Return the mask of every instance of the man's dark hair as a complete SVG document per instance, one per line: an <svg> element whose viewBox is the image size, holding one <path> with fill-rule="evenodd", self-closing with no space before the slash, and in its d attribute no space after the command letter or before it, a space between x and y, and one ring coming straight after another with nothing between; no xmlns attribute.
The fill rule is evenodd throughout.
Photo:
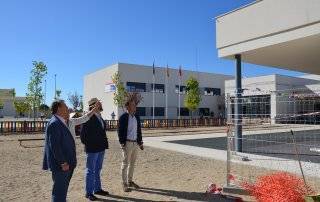
<svg viewBox="0 0 320 202"><path fill-rule="evenodd" d="M51 108L51 110L52 114L56 114L58 110L59 106L60 108L63 103L64 105L64 100L56 100L52 103Z"/></svg>
<svg viewBox="0 0 320 202"><path fill-rule="evenodd" d="M128 107L130 103L130 101L128 99L125 103L125 107Z"/></svg>

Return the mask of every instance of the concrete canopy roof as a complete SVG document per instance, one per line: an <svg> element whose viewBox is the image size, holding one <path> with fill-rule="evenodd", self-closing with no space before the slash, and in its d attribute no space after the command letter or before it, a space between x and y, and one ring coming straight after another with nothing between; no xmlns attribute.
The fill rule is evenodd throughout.
<svg viewBox="0 0 320 202"><path fill-rule="evenodd" d="M223 15L216 18L218 56L224 58L232 59L235 54L241 54L243 61L250 63L309 73L316 74L320 74L320 0L314 0L302 1L300 0L262 0Z"/></svg>

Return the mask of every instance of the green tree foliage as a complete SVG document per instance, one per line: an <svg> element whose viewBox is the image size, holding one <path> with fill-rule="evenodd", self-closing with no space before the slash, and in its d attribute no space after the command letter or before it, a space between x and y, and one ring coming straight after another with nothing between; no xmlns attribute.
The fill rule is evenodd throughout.
<svg viewBox="0 0 320 202"><path fill-rule="evenodd" d="M17 96L16 95L15 89L12 89L11 92L13 97Z"/></svg>
<svg viewBox="0 0 320 202"><path fill-rule="evenodd" d="M116 91L114 93L114 104L123 108L124 108L125 103L127 96L128 93L120 79L121 77L120 73L117 71L111 78L113 83L114 83L116 87Z"/></svg>
<svg viewBox="0 0 320 202"><path fill-rule="evenodd" d="M43 100L42 85L41 86L43 79L47 73L47 69L46 65L42 62L33 61L33 67L31 71L30 82L29 80L28 88L27 99L28 101L30 106L32 107L33 111L34 119L36 116L36 111L40 106Z"/></svg>
<svg viewBox="0 0 320 202"><path fill-rule="evenodd" d="M16 112L18 112L19 115L27 113L31 108L29 103L25 100L21 101L16 101L18 100L14 101L14 105Z"/></svg>
<svg viewBox="0 0 320 202"><path fill-rule="evenodd" d="M201 101L201 95L199 86L199 82L192 76L190 76L188 80L186 82L186 95L184 100L184 104L191 112L191 116L192 114L192 112L196 110L198 107Z"/></svg>
<svg viewBox="0 0 320 202"><path fill-rule="evenodd" d="M44 117L48 117L48 116L50 113L50 107L49 106L45 104L41 104L39 108L40 112L42 112L44 116Z"/></svg>
<svg viewBox="0 0 320 202"><path fill-rule="evenodd" d="M56 99L60 99L61 97L61 95L62 91L60 90L56 90Z"/></svg>
<svg viewBox="0 0 320 202"><path fill-rule="evenodd" d="M80 95L80 101L79 108L79 112L83 112L84 105L83 104L83 97L84 96Z"/></svg>

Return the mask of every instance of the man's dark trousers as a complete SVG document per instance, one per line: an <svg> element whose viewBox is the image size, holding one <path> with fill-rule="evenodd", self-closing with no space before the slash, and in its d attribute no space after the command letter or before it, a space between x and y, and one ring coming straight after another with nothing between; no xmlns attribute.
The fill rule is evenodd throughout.
<svg viewBox="0 0 320 202"><path fill-rule="evenodd" d="M52 193L52 202L65 202L66 200L68 189L69 183L73 174L73 170L68 170L70 171L52 171L53 186Z"/></svg>

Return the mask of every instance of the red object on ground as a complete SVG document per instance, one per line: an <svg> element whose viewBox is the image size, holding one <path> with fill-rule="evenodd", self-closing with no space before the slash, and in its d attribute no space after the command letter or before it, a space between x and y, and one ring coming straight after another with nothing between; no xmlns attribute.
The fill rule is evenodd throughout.
<svg viewBox="0 0 320 202"><path fill-rule="evenodd" d="M210 183L207 188L206 193L209 194L221 194L222 190L222 188L217 186L216 184L212 183Z"/></svg>
<svg viewBox="0 0 320 202"><path fill-rule="evenodd" d="M251 195L255 197L258 202L305 202L304 197L309 194L312 194L313 192L311 188L305 186L303 180L295 175L288 173L282 172L275 173L259 177L254 185L247 182L242 183L241 186L247 190Z"/></svg>
<svg viewBox="0 0 320 202"><path fill-rule="evenodd" d="M231 174L228 175L229 180L235 180L235 177Z"/></svg>

